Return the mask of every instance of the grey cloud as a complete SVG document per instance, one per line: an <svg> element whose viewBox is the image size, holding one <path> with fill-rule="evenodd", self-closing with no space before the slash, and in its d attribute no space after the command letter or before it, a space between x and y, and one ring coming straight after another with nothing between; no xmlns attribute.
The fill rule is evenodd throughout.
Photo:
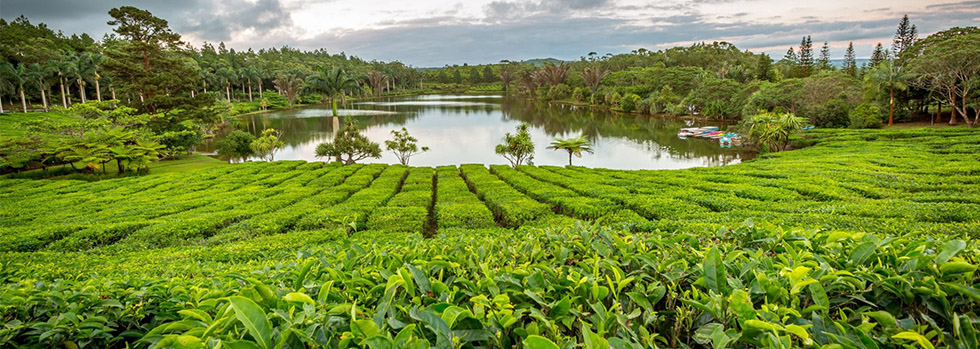
<svg viewBox="0 0 980 349"><path fill-rule="evenodd" d="M563 14L575 11L601 8L610 4L610 0L546 0L522 2L501 0L499 1L494 1L484 6L484 12L487 17L494 21L510 21L517 20L543 13Z"/></svg>
<svg viewBox="0 0 980 349"><path fill-rule="evenodd" d="M4 0L0 17L10 20L22 14L26 16L33 22L45 22L53 29L73 33L85 32L98 38L112 29L105 23L111 19L108 15L108 11L113 8L128 5L146 9L156 16L167 20L172 29L182 34L191 34L200 39L213 41L228 40L231 32L252 29L264 34L273 29L288 26L291 22L289 15L278 0L260 0L255 3L243 0L214 0L206 1L184 0L169 0L165 1L143 0L122 1L118 0L52 0L48 1L26 0Z"/></svg>

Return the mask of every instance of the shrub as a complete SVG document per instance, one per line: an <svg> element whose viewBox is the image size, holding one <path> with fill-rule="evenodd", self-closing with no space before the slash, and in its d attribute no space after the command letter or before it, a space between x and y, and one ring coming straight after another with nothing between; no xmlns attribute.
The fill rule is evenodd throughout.
<svg viewBox="0 0 980 349"><path fill-rule="evenodd" d="M619 102L619 108L626 112L633 112L636 108L637 103L641 100L641 97L635 94L627 94L621 98Z"/></svg>
<svg viewBox="0 0 980 349"><path fill-rule="evenodd" d="M866 102L859 105L849 112L849 124L850 128L880 128L883 123L881 115L881 109L872 103Z"/></svg>
<svg viewBox="0 0 980 349"><path fill-rule="evenodd" d="M590 89L583 87L574 88L571 97L571 99L577 102L585 102L589 100L590 96Z"/></svg>
<svg viewBox="0 0 980 349"><path fill-rule="evenodd" d="M554 86L549 89L548 94L548 98L552 100L560 100L568 98L572 93L571 88L567 85L562 83Z"/></svg>
<svg viewBox="0 0 980 349"><path fill-rule="evenodd" d="M823 105L819 110L812 114L811 122L818 127L829 128L840 128L847 127L849 123L848 117L848 112L850 108L845 101L838 99L832 99Z"/></svg>

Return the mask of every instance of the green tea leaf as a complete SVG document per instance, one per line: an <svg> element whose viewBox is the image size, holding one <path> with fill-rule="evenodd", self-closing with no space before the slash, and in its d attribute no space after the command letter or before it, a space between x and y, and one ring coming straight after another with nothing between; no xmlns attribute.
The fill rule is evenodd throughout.
<svg viewBox="0 0 980 349"><path fill-rule="evenodd" d="M941 264L947 262L951 258L957 253L962 250L966 247L966 242L961 240L953 240L945 243L939 252L936 256L936 262Z"/></svg>
<svg viewBox="0 0 980 349"><path fill-rule="evenodd" d="M719 251L717 247L713 247L707 254L703 263L703 268L704 280L707 288L713 291L717 294L722 294L727 282L726 271Z"/></svg>
<svg viewBox="0 0 980 349"><path fill-rule="evenodd" d="M272 346L272 327L264 311L252 300L244 297L236 296L231 296L229 300L238 320L242 322L248 332L259 345L262 349L270 349Z"/></svg>
<svg viewBox="0 0 980 349"><path fill-rule="evenodd" d="M923 348L928 349L934 349L934 347L928 339L918 333L909 331L905 331L892 336L892 338L914 340L917 344Z"/></svg>
<svg viewBox="0 0 980 349"><path fill-rule="evenodd" d="M528 349L560 349L560 347L556 344L547 338L536 335L529 335L523 342L524 347Z"/></svg>
<svg viewBox="0 0 980 349"><path fill-rule="evenodd" d="M303 303L314 305L316 304L314 300L309 296L304 293L298 292L293 292L283 296L283 300L288 302Z"/></svg>

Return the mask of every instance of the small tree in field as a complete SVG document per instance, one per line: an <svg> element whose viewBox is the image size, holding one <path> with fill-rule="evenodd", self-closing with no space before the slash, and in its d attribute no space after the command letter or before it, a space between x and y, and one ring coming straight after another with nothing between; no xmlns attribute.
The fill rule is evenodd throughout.
<svg viewBox="0 0 980 349"><path fill-rule="evenodd" d="M331 143L322 143L317 146L315 153L317 157L336 157L346 165L354 164L359 161L369 157L378 158L381 156L381 149L379 144L372 142L358 130L352 122L348 122L344 129L339 133Z"/></svg>
<svg viewBox="0 0 980 349"><path fill-rule="evenodd" d="M284 146L284 142L280 140L282 132L271 128L263 130L262 135L255 139L251 144L252 151L259 156L268 161L273 161L275 152L278 149Z"/></svg>
<svg viewBox="0 0 980 349"><path fill-rule="evenodd" d="M247 158L249 156L253 154L252 144L255 139L255 137L250 134L240 130L236 130L228 134L225 138L220 140L215 143L218 154L228 158L230 163L237 158L244 162Z"/></svg>
<svg viewBox="0 0 980 349"><path fill-rule="evenodd" d="M394 130L390 132L394 135L394 139L385 141L386 149L393 152L399 160L401 164L408 165L411 156L413 156L429 150L429 148L424 146L420 149L417 144L417 139L409 134L404 126L400 131Z"/></svg>
<svg viewBox="0 0 980 349"><path fill-rule="evenodd" d="M769 151L781 151L785 149L789 143L790 137L803 129L805 122L803 118L797 117L789 113L781 113L763 112L743 120L742 127L747 130L746 135L748 139L759 146L764 150Z"/></svg>
<svg viewBox="0 0 980 349"><path fill-rule="evenodd" d="M496 145L495 152L505 157L511 164L514 168L525 163L530 164L533 159L534 145L528 132L529 124L523 123L517 127L517 134L507 133L504 138L504 143Z"/></svg>
<svg viewBox="0 0 980 349"><path fill-rule="evenodd" d="M594 154L591 143L582 136L577 136L579 137L564 139L557 138L546 148L556 150L564 150L568 152L569 158L569 166L572 166L572 156L574 155L577 157L582 158L582 151Z"/></svg>

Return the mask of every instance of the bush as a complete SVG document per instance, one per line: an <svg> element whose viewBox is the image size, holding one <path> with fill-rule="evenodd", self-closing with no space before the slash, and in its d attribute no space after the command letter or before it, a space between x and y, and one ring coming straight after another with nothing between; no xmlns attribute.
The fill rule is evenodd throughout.
<svg viewBox="0 0 980 349"><path fill-rule="evenodd" d="M610 94L605 95L605 101L606 105L613 106L618 106L622 97L619 92L614 91Z"/></svg>
<svg viewBox="0 0 980 349"><path fill-rule="evenodd" d="M578 87L573 90L571 98L575 101L578 102L583 102L588 101L590 96L589 95L590 90L586 88L582 87Z"/></svg>
<svg viewBox="0 0 980 349"><path fill-rule="evenodd" d="M637 111L643 113L648 113L652 114L651 109L652 104L653 106L653 102L652 98L647 98L643 99L638 102L636 108Z"/></svg>
<svg viewBox="0 0 980 349"><path fill-rule="evenodd" d="M812 114L811 122L817 126L825 128L840 128L847 127L849 123L849 119L848 112L850 108L847 103L839 99L832 99L823 105L816 113Z"/></svg>
<svg viewBox="0 0 980 349"><path fill-rule="evenodd" d="M739 109L738 106L726 101L718 100L708 102L702 111L702 116L713 119L733 119L737 117Z"/></svg>
<svg viewBox="0 0 980 349"><path fill-rule="evenodd" d="M880 108L871 103L866 102L859 105L849 112L849 123L850 128L879 128L883 125Z"/></svg>
<svg viewBox="0 0 980 349"><path fill-rule="evenodd" d="M560 100L568 98L572 93L571 89L568 85L564 84L558 84L558 85L551 87L548 92L548 98L552 100Z"/></svg>
<svg viewBox="0 0 980 349"><path fill-rule="evenodd" d="M627 94L621 98L619 104L620 109L626 112L631 112L636 110L636 105L641 99L641 97L635 94Z"/></svg>

